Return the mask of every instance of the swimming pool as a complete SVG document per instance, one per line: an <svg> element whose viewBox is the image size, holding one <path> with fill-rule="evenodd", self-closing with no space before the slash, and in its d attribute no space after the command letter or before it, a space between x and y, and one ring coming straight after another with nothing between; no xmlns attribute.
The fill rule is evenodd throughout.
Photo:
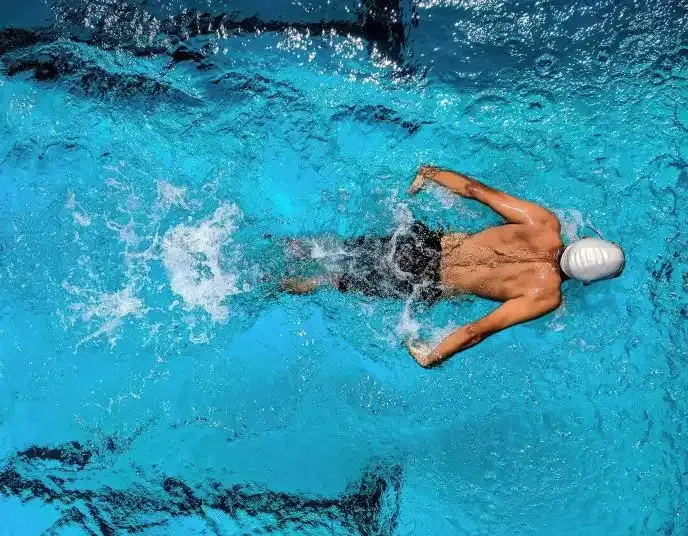
<svg viewBox="0 0 688 536"><path fill-rule="evenodd" d="M605 535L688 534L686 417L688 406L686 202L688 198L688 8L685 2L502 2L487 0L328 2L107 2L32 2L0 7L0 211L0 532L4 534L157 534ZM280 295L273 288L286 263L280 244L288 236L384 234L412 215L430 224L471 231L497 221L485 208L434 189L410 200L404 192L417 166L428 161L461 170L558 211L568 238L583 235L590 223L624 246L629 262L622 278L588 287L566 282L564 306L548 317L505 331L430 372L417 367L401 343L409 335L436 336L493 308L480 300L459 300L426 310L400 302L325 292L306 297Z"/></svg>

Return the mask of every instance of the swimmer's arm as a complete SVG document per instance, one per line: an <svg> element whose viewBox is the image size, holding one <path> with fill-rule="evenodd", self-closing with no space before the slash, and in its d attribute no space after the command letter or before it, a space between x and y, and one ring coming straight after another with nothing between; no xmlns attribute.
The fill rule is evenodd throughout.
<svg viewBox="0 0 688 536"><path fill-rule="evenodd" d="M463 197L476 200L488 206L510 223L529 224L549 223L559 225L557 217L552 213L543 207L534 203L517 198L506 193L492 188L464 174L429 166L422 166L409 189L409 193L413 194L420 190L427 181L432 181Z"/></svg>
<svg viewBox="0 0 688 536"><path fill-rule="evenodd" d="M545 296L524 296L512 299L506 302L494 311L476 322L463 326L449 335L429 353L423 353L409 343L409 351L422 367L428 368L438 365L458 353L478 344L491 335L507 328L542 316L556 309L561 304L561 297L558 292Z"/></svg>

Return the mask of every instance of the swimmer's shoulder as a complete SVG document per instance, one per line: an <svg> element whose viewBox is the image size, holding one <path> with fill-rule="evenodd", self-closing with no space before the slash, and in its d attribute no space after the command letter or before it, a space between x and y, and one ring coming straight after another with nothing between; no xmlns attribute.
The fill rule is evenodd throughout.
<svg viewBox="0 0 688 536"><path fill-rule="evenodd" d="M523 224L526 228L530 227L532 232L542 235L546 234L559 237L561 232L561 223L557 215L547 210L543 210L543 214L535 221L529 224Z"/></svg>
<svg viewBox="0 0 688 536"><path fill-rule="evenodd" d="M562 302L562 294L559 286L553 280L549 282L544 282L536 288L532 289L527 295L532 310L537 311L539 316L547 314L559 308Z"/></svg>
<svg viewBox="0 0 688 536"><path fill-rule="evenodd" d="M536 283L529 294L539 300L545 301L551 305L552 309L556 309L561 303L562 298L561 287L562 279L559 270L545 262L538 266L535 276Z"/></svg>

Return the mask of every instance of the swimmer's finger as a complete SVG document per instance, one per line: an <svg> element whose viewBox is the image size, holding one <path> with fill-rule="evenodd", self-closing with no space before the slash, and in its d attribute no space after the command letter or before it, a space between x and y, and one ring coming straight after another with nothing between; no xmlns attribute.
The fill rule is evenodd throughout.
<svg viewBox="0 0 688 536"><path fill-rule="evenodd" d="M425 177L420 171L415 177L408 189L408 194L413 195L420 191L424 185L425 181Z"/></svg>

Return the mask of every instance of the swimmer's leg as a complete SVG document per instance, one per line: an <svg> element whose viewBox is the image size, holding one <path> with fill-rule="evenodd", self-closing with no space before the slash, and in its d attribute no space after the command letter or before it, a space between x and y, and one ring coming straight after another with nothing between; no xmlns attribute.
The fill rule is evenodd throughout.
<svg viewBox="0 0 688 536"><path fill-rule="evenodd" d="M343 239L321 236L310 239L290 239L285 249L292 259L304 260L303 256L314 262L316 271L326 275L287 277L281 280L280 290L294 294L309 294L323 287L332 287L341 292L357 292L372 296L385 296L385 275L389 270L384 263L387 252L386 246L391 239L376 237L359 237Z"/></svg>
<svg viewBox="0 0 688 536"><path fill-rule="evenodd" d="M329 275L309 277L288 277L281 280L280 289L284 292L292 294L301 295L309 294L321 288L330 287L339 288L339 276L335 274L329 274Z"/></svg>
<svg viewBox="0 0 688 536"><path fill-rule="evenodd" d="M311 260L327 262L334 262L342 256L347 254L345 247L346 241L335 236L331 235L319 235L311 237L291 238L282 240L282 246L287 257L293 260Z"/></svg>
<svg viewBox="0 0 688 536"><path fill-rule="evenodd" d="M287 273L308 274L304 275L290 276L282 278L280 285L281 291L299 295L309 294L325 287L331 287L338 288L339 277L338 273L341 259L344 252L341 245L342 241L334 237L321 236L312 238L289 238L284 243L284 248L287 258ZM309 275L313 272L326 275Z"/></svg>

